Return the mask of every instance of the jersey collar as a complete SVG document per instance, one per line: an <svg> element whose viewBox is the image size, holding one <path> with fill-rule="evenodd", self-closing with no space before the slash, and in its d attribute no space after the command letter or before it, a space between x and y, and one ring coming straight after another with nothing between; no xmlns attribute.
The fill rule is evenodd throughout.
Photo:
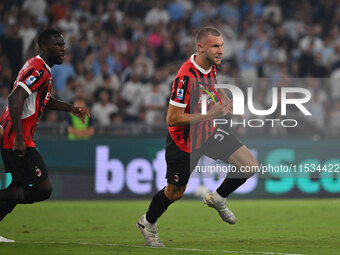
<svg viewBox="0 0 340 255"><path fill-rule="evenodd" d="M202 73L206 75L210 73L211 71L211 66L209 70L206 70L199 66L194 60L194 57L198 54L193 54L190 58L191 63Z"/></svg>
<svg viewBox="0 0 340 255"><path fill-rule="evenodd" d="M51 71L51 67L42 59L40 55L35 56L39 59L41 59L44 63L49 71L50 73Z"/></svg>

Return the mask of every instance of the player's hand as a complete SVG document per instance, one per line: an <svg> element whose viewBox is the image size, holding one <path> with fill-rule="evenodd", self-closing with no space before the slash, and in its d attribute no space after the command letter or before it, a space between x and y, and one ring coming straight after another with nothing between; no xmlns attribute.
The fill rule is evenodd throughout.
<svg viewBox="0 0 340 255"><path fill-rule="evenodd" d="M207 112L210 114L214 117L222 117L230 115L232 115L233 111L233 103L232 105L233 100L229 100L228 102L223 102L225 103L221 105L220 103L214 104L213 107Z"/></svg>
<svg viewBox="0 0 340 255"><path fill-rule="evenodd" d="M22 136L17 137L16 135L14 141L13 151L17 151L19 157L23 157L25 154L26 150L26 146L24 140Z"/></svg>
<svg viewBox="0 0 340 255"><path fill-rule="evenodd" d="M81 107L73 106L71 110L71 113L76 116L80 118L81 119L81 123L84 124L85 124L85 120L86 114L89 118L91 116L87 109L83 107Z"/></svg>

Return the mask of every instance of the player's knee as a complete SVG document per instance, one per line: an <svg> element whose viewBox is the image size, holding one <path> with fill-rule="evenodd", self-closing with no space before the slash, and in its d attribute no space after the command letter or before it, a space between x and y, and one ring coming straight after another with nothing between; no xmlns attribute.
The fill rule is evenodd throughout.
<svg viewBox="0 0 340 255"><path fill-rule="evenodd" d="M52 187L51 189L46 191L45 189L45 191L41 191L41 201L48 200L50 197L52 193Z"/></svg>
<svg viewBox="0 0 340 255"><path fill-rule="evenodd" d="M252 176L259 171L259 165L256 159L251 160L245 167L244 167L242 172L247 176L250 177Z"/></svg>
<svg viewBox="0 0 340 255"><path fill-rule="evenodd" d="M39 190L44 191L52 191L52 186L50 181L48 177L47 179L40 183L34 186Z"/></svg>
<svg viewBox="0 0 340 255"><path fill-rule="evenodd" d="M168 199L172 201L174 201L178 200L182 198L185 190L185 186L183 187L170 187L168 186L165 190L165 194Z"/></svg>
<svg viewBox="0 0 340 255"><path fill-rule="evenodd" d="M168 194L170 195L168 196L169 200L175 201L181 199L183 197L184 191L174 191Z"/></svg>

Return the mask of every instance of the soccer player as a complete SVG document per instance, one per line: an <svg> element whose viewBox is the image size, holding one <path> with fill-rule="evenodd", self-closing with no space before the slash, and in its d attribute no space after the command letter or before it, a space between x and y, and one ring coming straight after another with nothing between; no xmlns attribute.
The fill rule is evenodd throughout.
<svg viewBox="0 0 340 255"><path fill-rule="evenodd" d="M214 86L217 80L216 74L217 68L221 62L223 51L223 40L219 31L211 27L204 27L197 33L196 38L197 53L192 55L180 68L173 83L167 115L168 133L166 145L167 181L167 186L154 195L147 212L138 219L137 226L144 237L147 246L164 246L158 236L157 220L173 202L182 198L191 173L194 169L201 155L206 155L216 160L220 159L235 166L238 171L228 173L226 178L216 191L206 194L203 200L207 205L217 210L222 220L230 224L236 223L236 219L233 213L226 205L226 198L246 181L255 172L242 172L241 166L247 166L255 168L259 165L256 160L246 147L233 135L228 133L221 127L214 127L212 119L232 114L232 100L227 97L222 90L215 91ZM213 99L208 105L206 115L201 114L201 105L200 101L203 93L207 90L221 99L220 103L214 104Z"/></svg>
<svg viewBox="0 0 340 255"><path fill-rule="evenodd" d="M30 204L48 199L51 195L52 189L46 166L40 154L36 149L33 139L33 135L39 118L45 108L62 111L70 112L85 122L85 117L90 115L85 107L77 107L67 103L58 100L51 96L51 90L52 80L51 69L54 64L62 65L65 52L65 44L63 36L56 30L52 29L48 29L41 32L38 37L39 54L26 62L20 71L14 84L14 88L8 98L8 106L2 114L0 118L0 124L3 128L3 136L1 142L1 152L6 172L10 172L12 176L12 181L6 189L0 190L0 221L9 213L12 211L17 204Z"/></svg>

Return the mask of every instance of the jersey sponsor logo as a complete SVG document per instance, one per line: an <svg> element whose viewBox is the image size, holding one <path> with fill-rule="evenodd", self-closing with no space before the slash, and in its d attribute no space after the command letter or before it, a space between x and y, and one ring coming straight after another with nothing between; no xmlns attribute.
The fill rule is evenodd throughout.
<svg viewBox="0 0 340 255"><path fill-rule="evenodd" d="M177 99L182 100L183 100L184 90L182 89L178 89L177 92Z"/></svg>
<svg viewBox="0 0 340 255"><path fill-rule="evenodd" d="M29 86L36 80L36 76L35 78L32 74L30 77L25 80L25 84Z"/></svg>

